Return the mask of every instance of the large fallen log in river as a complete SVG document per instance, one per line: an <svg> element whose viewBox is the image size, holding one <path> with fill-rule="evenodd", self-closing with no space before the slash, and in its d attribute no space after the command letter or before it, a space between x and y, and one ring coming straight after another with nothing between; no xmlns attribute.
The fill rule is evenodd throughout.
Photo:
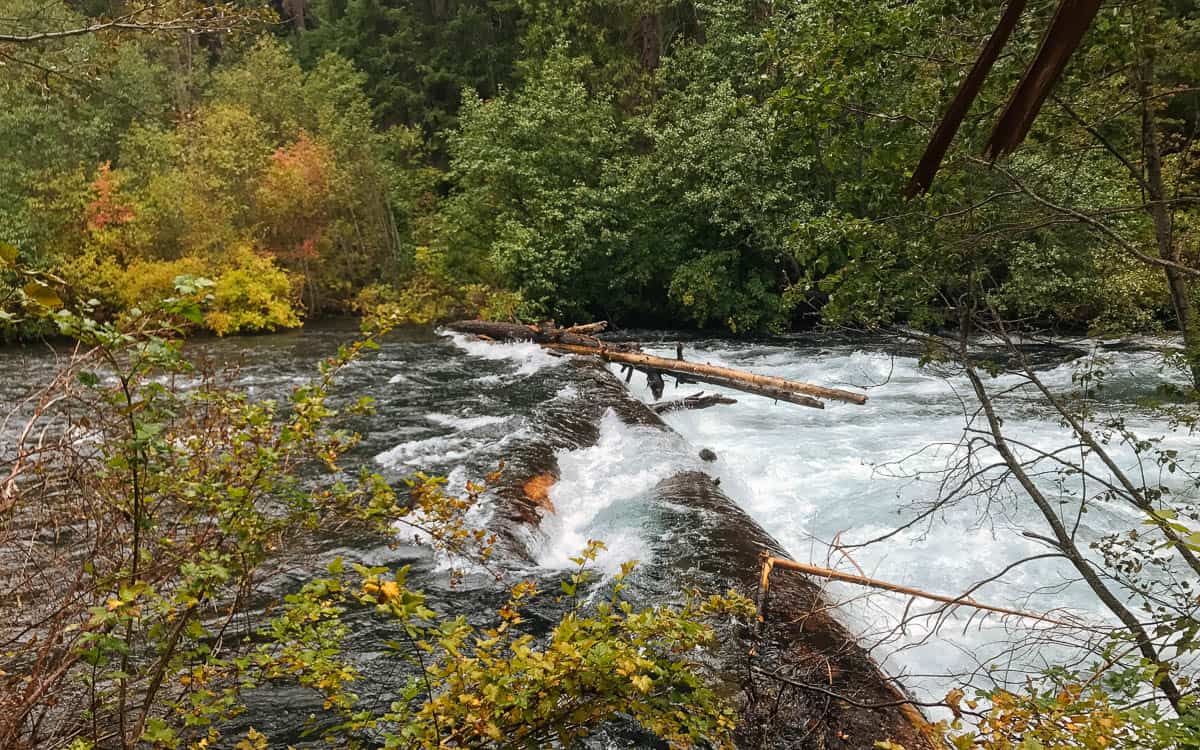
<svg viewBox="0 0 1200 750"><path fill-rule="evenodd" d="M718 624L717 652L707 667L740 709L739 748L872 750L876 742L891 740L911 750L930 750L935 746L923 733L924 721L900 686L883 673L853 634L838 622L820 584L805 576L786 576L773 583L762 626L756 629L728 623ZM670 602L692 589L713 593L733 588L753 598L760 578L760 554L785 557L783 548L722 491L718 480L709 474L685 467L650 488L633 506L646 513L648 556L627 583L630 600ZM595 443L602 415L611 410L625 425L671 431L658 415L632 395L597 357L576 357L551 372L588 397L538 405L540 429L517 444L497 489L494 523L504 548L535 563L538 549L553 541L555 514L572 514L569 497L555 497L554 488L561 474L557 456Z"/></svg>
<svg viewBox="0 0 1200 750"><path fill-rule="evenodd" d="M684 360L680 349L675 360L643 353L636 344L609 344L589 334L603 330L603 323L564 329L548 326L534 326L488 321L460 321L447 326L451 330L494 340L534 342L548 349L580 355L596 356L605 361L617 363L646 373L648 377L661 379L662 374L672 376L683 382L701 382L737 390L777 400L813 408L825 408L821 398L861 405L867 401L867 396L856 392L752 373L727 367ZM656 398L662 393L656 390Z"/></svg>

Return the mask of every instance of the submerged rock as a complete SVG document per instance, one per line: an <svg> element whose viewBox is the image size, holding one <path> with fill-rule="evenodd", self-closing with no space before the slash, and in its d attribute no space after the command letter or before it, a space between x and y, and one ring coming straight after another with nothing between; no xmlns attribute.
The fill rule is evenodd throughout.
<svg viewBox="0 0 1200 750"><path fill-rule="evenodd" d="M865 750L890 739L910 750L933 748L923 731L925 721L917 710L902 704L908 697L883 673L853 635L835 619L819 585L806 576L779 571L773 574L759 634L733 628L719 634L718 678L738 690L741 722L738 731L739 746L758 748L841 748ZM656 486L656 521L664 531L653 545L655 569L640 576L636 585L656 589L650 596L669 598L670 592L695 588L711 593L734 589L754 599L761 574L761 552L787 558L783 548L719 488L718 482L703 472L688 471L666 479ZM783 674L791 683L786 684L765 675ZM807 691L792 683L812 686Z"/></svg>

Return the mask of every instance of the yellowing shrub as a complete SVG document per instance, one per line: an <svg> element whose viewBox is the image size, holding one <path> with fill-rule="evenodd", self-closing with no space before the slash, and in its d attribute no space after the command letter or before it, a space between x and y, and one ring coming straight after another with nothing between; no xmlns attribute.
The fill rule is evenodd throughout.
<svg viewBox="0 0 1200 750"><path fill-rule="evenodd" d="M125 271L112 254L95 248L90 248L80 255L59 262L54 269L54 274L63 279L64 285L76 302L95 300L99 303L98 314L105 315L112 314L125 308L125 303L121 292L124 282Z"/></svg>
<svg viewBox="0 0 1200 750"><path fill-rule="evenodd" d="M249 247L242 247L229 254L225 260L230 264L219 276L213 289L212 309L205 315L205 324L219 335L242 332L270 331L300 326L301 319L294 303L295 296L292 280L286 272L278 267L272 258L258 253Z"/></svg>
<svg viewBox="0 0 1200 750"><path fill-rule="evenodd" d="M172 260L133 260L120 277L118 284L118 292L121 300L126 307L138 307L145 309L150 305L175 294L174 279L181 275L204 276L207 272L207 264L199 257L184 257Z"/></svg>

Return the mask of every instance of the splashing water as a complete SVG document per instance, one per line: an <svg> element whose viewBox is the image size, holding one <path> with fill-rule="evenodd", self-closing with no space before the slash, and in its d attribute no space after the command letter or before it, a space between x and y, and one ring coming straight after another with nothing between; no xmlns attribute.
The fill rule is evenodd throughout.
<svg viewBox="0 0 1200 750"><path fill-rule="evenodd" d="M671 413L664 419L694 445L714 450L719 459L705 469L723 479L721 486L798 560L955 597L1019 559L1047 553L1046 547L1020 532L1042 530L1044 523L1029 500L1013 494L991 504L980 498L962 501L907 529L896 531L938 496L942 469L964 453L960 443L973 398L966 379L943 378L918 366L917 358L842 346L825 348L704 342L687 355L692 359L823 385L869 387L870 399L864 407L830 402L825 410L805 409L706 385L671 388L663 398L680 398L701 390L724 393L739 399L734 406ZM1035 622L980 616L966 609L935 634L932 621L911 623L903 633L894 631L902 616L931 608L899 596L871 594L848 584L829 584L830 598L842 602L839 616L861 634L881 664L922 697L937 698L961 682L959 675L980 671L976 684L1020 680L1059 653L1032 636ZM1063 561L1044 559L1024 564L971 595L980 601L1037 613L1067 607L1089 622L1103 622L1111 619ZM1143 435L1163 433L1166 425L1133 402L1161 379L1155 355L1122 353L1110 356L1107 405L1124 415L1129 426ZM1044 404L1019 393L1003 400L1006 432L1037 449L1052 450L1073 442ZM1094 506L1079 525L1084 540L1137 525L1136 516L1124 507ZM1075 365L1054 364L1039 373L1051 389L1070 389ZM1163 443L1187 455L1188 437L1174 434ZM1125 468L1137 463L1132 451L1118 447L1113 452ZM640 399L653 400L642 378L635 378L631 387ZM1016 378L999 378L989 388L1016 385ZM892 533L888 540L866 546L853 546ZM845 547L845 556L832 550L834 541ZM1051 495L1064 493L1050 483ZM666 348L651 353L673 356Z"/></svg>
<svg viewBox="0 0 1200 750"><path fill-rule="evenodd" d="M546 518L534 557L544 568L565 568L591 537L609 543L601 568L648 555L648 540L661 534L647 508L655 484L677 472L700 469L720 479L722 488L797 559L954 596L1019 559L1046 551L1020 532L1041 527L1029 502L1014 494L991 503L967 499L877 544L854 546L897 530L938 494L938 473L958 452L966 417L973 409L968 384L921 369L915 356L893 355L887 342L827 342L808 340L771 344L711 340L693 343L687 358L830 386L871 386L866 406L831 403L822 412L707 386L668 387L666 398L679 398L702 389L735 397L737 405L671 413L664 418L677 434L625 424L610 412L598 420L599 438L591 447L557 449L560 477L549 496L557 512ZM571 380L565 361L532 344L497 344L410 330L391 337L377 355L346 372L345 400L368 394L377 400L377 414L351 426L365 437L355 454L396 482L418 470L451 476L451 491L484 475L528 441L554 431L554 420L588 400L587 388ZM954 675L980 667L988 674L979 679L1019 679L1055 655L1028 623L960 614L935 634L929 621L918 621L900 635L891 632L909 601L834 583L828 595L840 603L839 616L876 648L873 654L919 696L938 698L958 682ZM260 397L285 399L290 386L313 373L312 364L353 334L337 328L197 344L221 359L243 361L242 381ZM1032 611L1067 607L1089 621L1107 618L1088 591L1072 581L1069 569L1053 559L1022 565L972 594L978 601ZM1165 378L1153 353L1109 352L1104 406L1121 414L1130 428L1146 436L1167 432L1164 423L1136 401ZM1017 392L1002 401L1007 432L1040 449L1063 446L1068 435L1038 400ZM24 353L0 358L0 394L13 403L54 364L44 355ZM1102 504L1081 519L1080 534L1087 539L1136 524L1136 516L1121 508ZM1043 364L1039 373L1053 390L1069 390L1076 368L1060 355ZM1196 459L1188 436L1168 435L1163 445ZM652 400L640 375L629 386L636 398ZM1128 450L1116 450L1117 461L1128 467L1135 459ZM719 456L712 464L697 459L701 447ZM846 556L830 552L835 539L845 548ZM674 345L650 351L673 357Z"/></svg>

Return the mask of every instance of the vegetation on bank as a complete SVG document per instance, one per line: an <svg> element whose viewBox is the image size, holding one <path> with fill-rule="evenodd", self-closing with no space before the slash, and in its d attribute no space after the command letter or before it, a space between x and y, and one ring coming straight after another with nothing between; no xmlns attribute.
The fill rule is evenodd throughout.
<svg viewBox="0 0 1200 750"><path fill-rule="evenodd" d="M339 747L542 747L583 737L621 717L678 747L732 747L733 709L705 680L700 655L714 643L714 619L750 617L754 605L736 593L708 597L692 591L675 603L638 608L621 594L632 562L614 580L595 581L589 566L604 544L591 541L554 592L541 592L532 581L511 582L489 567L495 538L465 520L485 487L470 484L461 498L447 493L444 479L418 475L397 489L366 468L345 465L358 437L340 423L372 409L367 397L336 406L339 373L372 350L391 324L385 319L320 363L311 381L293 388L287 403L249 398L216 372L182 355L181 328L203 318L220 284L183 277L161 307L103 322L61 309L48 318L81 345L52 381L35 390L17 414L16 445L0 453L6 467L0 488L0 599L16 605L0 628L0 745L9 748L206 748L227 741L254 750L267 747L268 737L256 730L230 738L228 726L255 690L297 685L317 695L322 709L297 731ZM408 579L409 567L352 565L339 558L299 588L280 592L269 583L279 561L336 527L388 540L417 540L478 575L503 581L512 590L490 620L437 611ZM347 638L364 616L393 638L380 646L404 679L384 706L360 698L364 678ZM557 596L561 617L546 628L530 628L524 611Z"/></svg>
<svg viewBox="0 0 1200 750"><path fill-rule="evenodd" d="M1105 6L1020 154L996 170L976 157L995 111L1022 70L1055 3L1033 2L966 122L930 195L907 203L899 196L933 123L998 16L995 4L925 0L897 5L829 1L680 0L543 3L532 0L481 0L387 5L319 0L277 8L290 24L209 35L79 35L16 47L0 74L5 110L0 116L0 239L19 248L22 260L54 275L67 298L99 301L102 315L168 295L175 274L202 272L219 283L226 310L204 324L219 333L287 327L306 317L387 302L416 321L471 314L722 328L737 333L784 329L815 320L944 324L969 266L995 306L1028 324L1107 332L1169 330L1180 325L1162 267L1155 267L1157 215L1147 209L1144 145L1155 142L1170 240L1193 256L1196 125L1196 17L1187 6L1150 0ZM104 14L92 6L6 0L7 17L67 28Z"/></svg>

